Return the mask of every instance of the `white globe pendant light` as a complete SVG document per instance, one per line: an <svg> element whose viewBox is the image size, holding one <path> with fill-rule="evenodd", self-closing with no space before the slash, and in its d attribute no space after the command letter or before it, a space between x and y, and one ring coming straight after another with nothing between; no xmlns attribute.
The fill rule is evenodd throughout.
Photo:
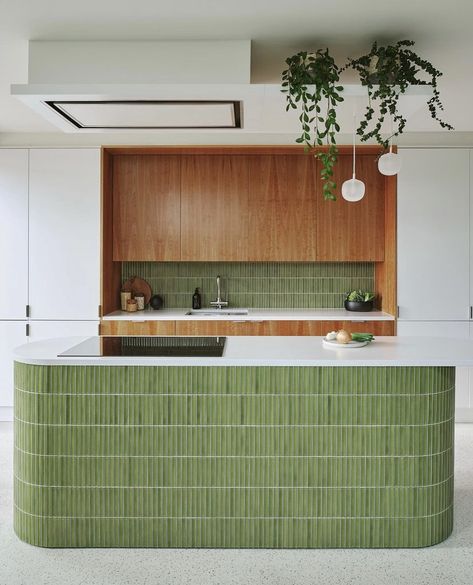
<svg viewBox="0 0 473 585"><path fill-rule="evenodd" d="M363 197L365 193L365 184L361 181L357 179L355 174L353 174L353 177L342 184L342 195L345 200L351 202L355 202L360 201Z"/></svg>
<svg viewBox="0 0 473 585"><path fill-rule="evenodd" d="M365 191L365 184L360 180L356 179L356 170L355 172L356 164L355 139L356 117L354 113L353 138L353 175L351 179L345 181L342 185L341 192L343 198L347 201L351 202L355 202L360 201L364 197Z"/></svg>
<svg viewBox="0 0 473 585"><path fill-rule="evenodd" d="M378 160L378 169L380 173L386 176L390 176L397 175L401 168L401 163L402 163L400 155L392 152L392 145L390 145L389 152L381 156Z"/></svg>

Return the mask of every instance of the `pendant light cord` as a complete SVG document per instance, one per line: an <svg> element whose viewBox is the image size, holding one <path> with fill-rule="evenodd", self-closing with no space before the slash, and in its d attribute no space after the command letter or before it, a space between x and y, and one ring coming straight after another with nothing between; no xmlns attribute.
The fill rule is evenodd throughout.
<svg viewBox="0 0 473 585"><path fill-rule="evenodd" d="M356 166L355 160L356 158L355 140L356 134L356 113L355 106L354 104L353 111L353 124L352 139L353 145L352 143L353 151L353 179L357 178L356 177L356 170L355 172Z"/></svg>

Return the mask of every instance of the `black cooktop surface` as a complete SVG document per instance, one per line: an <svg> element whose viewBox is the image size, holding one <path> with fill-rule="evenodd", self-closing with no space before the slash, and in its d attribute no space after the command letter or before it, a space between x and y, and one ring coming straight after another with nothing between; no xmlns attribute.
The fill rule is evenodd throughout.
<svg viewBox="0 0 473 585"><path fill-rule="evenodd" d="M122 336L106 336L90 338L59 354L58 357L118 357L122 356L153 357L222 357L225 346L226 337L188 337Z"/></svg>

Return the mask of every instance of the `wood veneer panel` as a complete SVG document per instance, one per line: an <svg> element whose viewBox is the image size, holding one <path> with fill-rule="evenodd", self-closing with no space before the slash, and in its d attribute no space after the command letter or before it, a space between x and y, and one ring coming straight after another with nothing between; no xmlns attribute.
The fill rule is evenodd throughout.
<svg viewBox="0 0 473 585"><path fill-rule="evenodd" d="M321 336L332 330L344 329L350 332L369 332L375 335L394 335L394 321L365 321L361 322L341 321L265 321L259 322L239 321L202 321L176 321L176 335L210 335L251 336L255 335L266 336Z"/></svg>
<svg viewBox="0 0 473 585"><path fill-rule="evenodd" d="M394 175L393 177L385 177L385 255L384 262L376 263L375 268L375 284L378 295L378 300L379 308L384 311L393 315L397 315L397 179Z"/></svg>
<svg viewBox="0 0 473 585"><path fill-rule="evenodd" d="M108 320L100 322L100 335L175 335L176 333L175 321L155 321L153 320L140 322L136 322L120 320L114 321Z"/></svg>
<svg viewBox="0 0 473 585"><path fill-rule="evenodd" d="M316 261L316 201L317 197L316 164L314 156L296 155L266 155L249 157L249 180L250 184L249 221L249 260L262 261Z"/></svg>
<svg viewBox="0 0 473 585"><path fill-rule="evenodd" d="M357 165L356 170L357 178L365 182L366 190L364 198L358 202L348 202L341 197L341 186L344 181L352 177L352 157L348 155L340 155L334 171L334 180L337 184L337 201L325 201L320 193L317 198L317 228L316 232L317 242L317 261L376 261L380 262L384 260L385 244L384 224L385 216L385 177L379 173L377 167L377 157L373 155L358 155L356 161ZM318 178L319 188L321 194L321 179ZM320 161L316 164L320 171Z"/></svg>
<svg viewBox="0 0 473 585"><path fill-rule="evenodd" d="M327 331L344 329L350 333L359 332L368 332L380 336L388 336L395 335L395 321L365 321L361 322L349 321L334 321L332 322L326 322L328 328L321 333L323 336Z"/></svg>
<svg viewBox="0 0 473 585"><path fill-rule="evenodd" d="M123 145L119 146L105 146L104 150L113 155L160 155L164 154L185 155L233 154L238 155L247 154L270 155L276 155L299 154L303 156L309 156L314 152L327 150L327 147L318 147L310 152L306 152L304 146L292 145L277 146L271 145L208 145L186 146L181 145L173 146L138 146ZM383 150L377 145L364 145L357 147L359 151L368 154L379 155ZM352 150L352 146L340 145L338 147L339 154L351 154Z"/></svg>
<svg viewBox="0 0 473 585"><path fill-rule="evenodd" d="M207 156L181 156L181 260L186 261L245 261L248 257L248 163L246 156L218 155Z"/></svg>
<svg viewBox="0 0 473 585"><path fill-rule="evenodd" d="M257 322L241 321L222 321L216 322L215 320L203 321L176 321L176 335L186 335L190 336L209 335L248 336L259 335L264 336L269 334L268 321Z"/></svg>
<svg viewBox="0 0 473 585"><path fill-rule="evenodd" d="M180 259L180 157L165 155L156 156L127 155L114 157L113 168L113 260L170 261Z"/></svg>
<svg viewBox="0 0 473 585"><path fill-rule="evenodd" d="M102 227L101 242L101 280L100 284L101 304L100 316L114 311L119 308L120 298L121 274L121 264L113 261L113 160L108 152L102 149L102 165L101 169L102 175L101 180L102 184L101 201L101 223Z"/></svg>

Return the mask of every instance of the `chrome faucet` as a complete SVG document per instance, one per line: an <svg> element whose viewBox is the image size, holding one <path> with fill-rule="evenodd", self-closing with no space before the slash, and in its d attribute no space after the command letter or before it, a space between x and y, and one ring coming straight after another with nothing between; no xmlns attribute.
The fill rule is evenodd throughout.
<svg viewBox="0 0 473 585"><path fill-rule="evenodd" d="M228 305L228 302L222 299L221 297L220 276L221 275L217 275L216 279L217 287L217 297L215 301L211 301L209 305L214 306L220 309L223 307Z"/></svg>

